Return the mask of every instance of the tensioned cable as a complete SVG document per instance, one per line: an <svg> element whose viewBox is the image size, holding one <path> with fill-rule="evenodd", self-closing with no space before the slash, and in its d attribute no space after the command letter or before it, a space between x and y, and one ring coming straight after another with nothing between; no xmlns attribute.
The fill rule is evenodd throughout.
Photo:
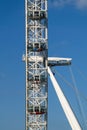
<svg viewBox="0 0 87 130"><path fill-rule="evenodd" d="M71 77L73 82L73 86L76 94L77 100L77 104L78 102L80 112L83 118L84 123L83 121L83 126L85 129L85 123L84 125L85 121L85 116L83 108L79 95L79 91L78 91L75 79L74 75L70 66L69 68L71 75Z"/></svg>
<svg viewBox="0 0 87 130"><path fill-rule="evenodd" d="M83 94L79 92L76 86L75 78L74 77L71 67L69 69L71 74L72 82L73 80L73 85L64 78L64 76L63 76L54 69L51 69L55 72L56 72L57 75L61 78L62 78L63 81L75 91L77 99L77 103L79 107L79 109L85 123L85 117L82 105L80 101L80 99L79 95L82 96L87 102L87 99ZM86 126L84 125L83 125L84 127Z"/></svg>
<svg viewBox="0 0 87 130"><path fill-rule="evenodd" d="M62 79L65 83L75 91L75 89L71 83L66 80L64 76L63 76L53 68L52 69L54 72L55 73ZM87 97L83 95L79 90L78 93L85 101L87 101Z"/></svg>
<svg viewBox="0 0 87 130"><path fill-rule="evenodd" d="M79 68L79 67L73 64L73 65L76 69L78 72L82 77L83 78L87 81L87 77Z"/></svg>

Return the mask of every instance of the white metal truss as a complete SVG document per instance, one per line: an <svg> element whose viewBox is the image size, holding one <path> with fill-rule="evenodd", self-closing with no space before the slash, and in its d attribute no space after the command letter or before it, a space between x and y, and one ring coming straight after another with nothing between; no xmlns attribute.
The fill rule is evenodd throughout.
<svg viewBox="0 0 87 130"><path fill-rule="evenodd" d="M25 0L25 4L26 20L26 28L25 26L26 34L26 53L25 57L26 65L26 130L47 130L47 118L48 92L48 74L47 70L48 62L48 40L48 32L47 34L48 29L47 25L48 20L47 15L47 0Z"/></svg>
<svg viewBox="0 0 87 130"><path fill-rule="evenodd" d="M81 130L80 126L72 111L67 102L56 81L53 75L48 66L65 65L70 65L71 63L71 59L69 58L55 58L57 57L51 58L53 57L48 58L48 25L47 6L47 0L25 0L25 16L26 16L25 20L26 40L26 53L24 57L23 55L23 60L25 60L26 64L26 130L47 130L47 118L48 98L48 71L50 75L55 89L58 96L62 105L64 111L71 126L73 130ZM69 110L70 112L67 111ZM56 87L55 85L56 83Z"/></svg>

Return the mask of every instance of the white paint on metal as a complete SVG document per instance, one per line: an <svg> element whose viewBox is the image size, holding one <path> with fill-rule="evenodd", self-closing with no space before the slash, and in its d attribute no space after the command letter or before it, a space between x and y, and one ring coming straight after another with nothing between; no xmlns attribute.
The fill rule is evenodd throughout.
<svg viewBox="0 0 87 130"><path fill-rule="evenodd" d="M72 61L72 58L67 58L53 57L48 57L48 63L51 62L66 62L67 63ZM30 56L29 58L31 59L28 59L32 62L36 60L39 61L43 62L43 57L41 56ZM22 60L25 61L26 61L26 58L24 54L23 53Z"/></svg>
<svg viewBox="0 0 87 130"><path fill-rule="evenodd" d="M63 61L63 60L67 61L67 62L72 60L72 58L66 58L54 57L48 57L48 61Z"/></svg>
<svg viewBox="0 0 87 130"><path fill-rule="evenodd" d="M48 49L47 47L48 41L48 32L47 34L48 29L47 20L48 22L47 11L47 0L25 0L25 25L26 49L26 53L27 54L23 55L22 60L26 62L26 130L47 130L47 118L48 92L48 84L47 82L48 78L47 73L48 75L47 68L47 61L48 57L47 53Z"/></svg>
<svg viewBox="0 0 87 130"><path fill-rule="evenodd" d="M54 87L56 93L61 105L63 110L65 114L72 129L73 130L82 130L80 125L73 112L66 98L61 89L54 76L49 66L48 68L48 72L50 76L50 78Z"/></svg>

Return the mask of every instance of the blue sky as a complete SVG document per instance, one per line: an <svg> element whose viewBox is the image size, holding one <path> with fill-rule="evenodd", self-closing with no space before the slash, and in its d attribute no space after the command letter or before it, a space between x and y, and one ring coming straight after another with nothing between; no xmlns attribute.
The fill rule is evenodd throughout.
<svg viewBox="0 0 87 130"><path fill-rule="evenodd" d="M22 54L24 53L25 49L25 33L24 28L25 30L24 15L24 1L20 0L13 0L15 1L10 0L8 1L4 0L0 0L0 62L0 117L0 129L3 130L24 130L25 128L25 65L22 61ZM49 24L48 30L49 34L49 56L70 57L72 57L73 61L72 62L72 68L76 79L76 83L78 87L82 94L84 94L86 98L87 96L87 77L86 79L87 73L87 57L86 59L87 51L87 1L85 0L66 0L66 2L57 0L53 0L51 1L49 0L49 11L48 9L49 16L48 14L49 18L48 22ZM48 118L49 116L48 125L49 130L71 130L71 129L68 123L62 110L60 105L50 81L49 82L49 111ZM62 86L64 92L67 97L71 103L74 110L76 110L77 116L80 119L81 116L79 110L75 95L73 89L72 89L66 85L62 84L65 86ZM69 72L68 67L60 67L56 69L64 75L67 79L71 81L68 72ZM84 108L86 122L87 120L87 102L81 97L82 104ZM77 74L78 70L80 70L85 74L85 78L82 77ZM59 79L60 84L61 84L61 80Z"/></svg>

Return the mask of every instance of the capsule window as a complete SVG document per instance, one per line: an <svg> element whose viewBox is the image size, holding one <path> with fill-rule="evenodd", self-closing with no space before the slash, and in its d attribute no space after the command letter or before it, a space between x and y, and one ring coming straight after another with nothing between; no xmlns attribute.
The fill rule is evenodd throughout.
<svg viewBox="0 0 87 130"><path fill-rule="evenodd" d="M32 17L33 15L33 13L31 12L29 12L29 17Z"/></svg>
<svg viewBox="0 0 87 130"><path fill-rule="evenodd" d="M38 112L39 111L39 107L35 107L35 111Z"/></svg>
<svg viewBox="0 0 87 130"><path fill-rule="evenodd" d="M35 76L35 81L39 81L39 76Z"/></svg>
<svg viewBox="0 0 87 130"><path fill-rule="evenodd" d="M41 12L40 15L43 19L45 17L45 13L43 12Z"/></svg>
<svg viewBox="0 0 87 130"><path fill-rule="evenodd" d="M39 16L39 12L34 12L34 14L37 18Z"/></svg>
<svg viewBox="0 0 87 130"><path fill-rule="evenodd" d="M37 43L35 43L34 47L37 48L39 48L39 44Z"/></svg>
<svg viewBox="0 0 87 130"><path fill-rule="evenodd" d="M32 43L31 45L30 43L28 46L28 49L32 49L33 47Z"/></svg>

